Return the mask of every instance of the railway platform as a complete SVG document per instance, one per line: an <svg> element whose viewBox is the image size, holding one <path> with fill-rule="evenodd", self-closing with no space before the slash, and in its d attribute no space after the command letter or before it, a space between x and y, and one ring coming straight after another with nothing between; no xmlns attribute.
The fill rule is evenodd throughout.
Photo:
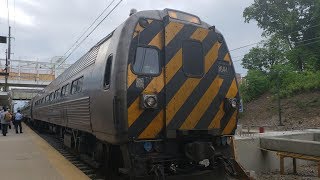
<svg viewBox="0 0 320 180"><path fill-rule="evenodd" d="M20 180L21 179L44 180L44 179L55 180L75 179L80 180L84 180L91 179L70 162L66 159L56 150L27 126L23 124L24 133L20 134L16 134L14 129L8 129L8 133L7 136L3 136L0 133L0 179Z"/></svg>

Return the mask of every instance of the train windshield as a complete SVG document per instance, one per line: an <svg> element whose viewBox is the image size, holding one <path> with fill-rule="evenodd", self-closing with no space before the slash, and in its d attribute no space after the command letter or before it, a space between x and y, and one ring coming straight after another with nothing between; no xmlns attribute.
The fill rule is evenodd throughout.
<svg viewBox="0 0 320 180"><path fill-rule="evenodd" d="M133 67L133 71L138 74L149 75L155 75L159 74L160 70L159 61L159 53L157 49L149 47L138 47L136 52L135 61Z"/></svg>

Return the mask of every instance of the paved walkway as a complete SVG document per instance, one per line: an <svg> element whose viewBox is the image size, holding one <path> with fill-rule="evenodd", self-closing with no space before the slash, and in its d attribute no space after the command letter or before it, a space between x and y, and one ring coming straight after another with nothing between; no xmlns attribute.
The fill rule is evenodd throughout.
<svg viewBox="0 0 320 180"><path fill-rule="evenodd" d="M67 160L57 151L52 147L44 140L29 128L23 124L24 134L16 134L14 129L8 129L8 133L7 136L3 136L0 133L0 179L3 180L63 180L68 179L85 180L89 179L88 177L73 165Z"/></svg>

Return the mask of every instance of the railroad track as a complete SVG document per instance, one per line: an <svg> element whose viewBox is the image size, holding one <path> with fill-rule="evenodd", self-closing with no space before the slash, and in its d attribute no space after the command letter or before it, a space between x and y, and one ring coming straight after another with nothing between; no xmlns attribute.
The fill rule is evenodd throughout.
<svg viewBox="0 0 320 180"><path fill-rule="evenodd" d="M94 180L105 180L105 177L98 172L98 170L92 167L81 159L79 155L72 152L64 145L62 139L60 139L48 133L41 133L39 132L31 126L29 124L28 126L42 138L46 141L62 155L69 161L85 174L91 179Z"/></svg>

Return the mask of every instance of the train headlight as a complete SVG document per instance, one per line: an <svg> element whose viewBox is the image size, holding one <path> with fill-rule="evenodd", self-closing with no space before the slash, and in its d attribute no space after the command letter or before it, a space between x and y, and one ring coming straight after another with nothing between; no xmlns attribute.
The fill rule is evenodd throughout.
<svg viewBox="0 0 320 180"><path fill-rule="evenodd" d="M158 99L156 95L152 95L144 94L142 96L141 102L142 102L141 104L142 108L149 108L154 109L158 107Z"/></svg>
<svg viewBox="0 0 320 180"><path fill-rule="evenodd" d="M236 99L232 99L231 102L232 107L235 108L237 107L237 104Z"/></svg>
<svg viewBox="0 0 320 180"><path fill-rule="evenodd" d="M157 102L155 98L156 97L149 97L146 99L146 103L148 107L154 107L155 106Z"/></svg>
<svg viewBox="0 0 320 180"><path fill-rule="evenodd" d="M235 98L231 98L230 97L229 102L232 108L237 108L238 102L237 104L237 99Z"/></svg>

